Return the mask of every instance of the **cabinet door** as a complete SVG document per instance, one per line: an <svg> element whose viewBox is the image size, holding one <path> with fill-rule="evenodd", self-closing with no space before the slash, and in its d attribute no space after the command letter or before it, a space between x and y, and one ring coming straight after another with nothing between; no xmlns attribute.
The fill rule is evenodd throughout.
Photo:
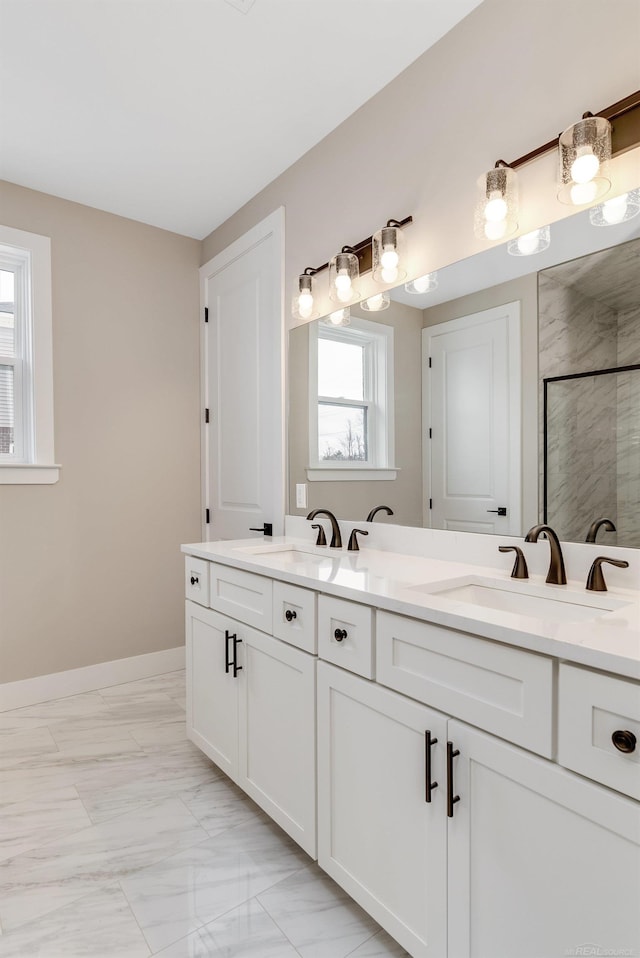
<svg viewBox="0 0 640 958"><path fill-rule="evenodd" d="M244 626L238 655L241 672L239 715L239 785L290 835L315 859L316 848L315 657Z"/></svg>
<svg viewBox="0 0 640 958"><path fill-rule="evenodd" d="M495 738L453 721L449 723L449 738L460 753L453 761L453 790L460 798L449 821L449 958L473 956L496 958L536 958L577 954L639 954L640 946L640 808L637 803Z"/></svg>
<svg viewBox="0 0 640 958"><path fill-rule="evenodd" d="M234 679L233 670L226 671L226 647L228 643L231 659L233 646L231 641L227 642L226 634L233 635L237 624L224 616L187 601L186 606L186 648L187 736L230 777L236 781L238 772L238 694L241 672Z"/></svg>
<svg viewBox="0 0 640 958"><path fill-rule="evenodd" d="M444 764L446 721L442 715L358 677L321 662L318 666L318 837L319 864L400 943L416 958L442 958L446 953L446 822ZM439 741L431 749L432 802L426 803L426 730Z"/></svg>

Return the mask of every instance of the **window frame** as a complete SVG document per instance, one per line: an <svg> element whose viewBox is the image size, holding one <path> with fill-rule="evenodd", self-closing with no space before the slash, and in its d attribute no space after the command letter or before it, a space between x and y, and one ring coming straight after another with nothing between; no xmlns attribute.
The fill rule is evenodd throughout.
<svg viewBox="0 0 640 958"><path fill-rule="evenodd" d="M52 314L51 279L51 238L0 225L0 263L16 271L15 296L15 356L0 358L0 363L13 366L14 371L14 454L0 454L0 484L49 484L58 481L60 468L54 457Z"/></svg>
<svg viewBox="0 0 640 958"><path fill-rule="evenodd" d="M334 327L312 323L309 328L309 465L306 471L308 481L387 480L396 478L394 430L394 398L393 327L352 316L349 327ZM321 402L367 409L367 461L320 461L318 454L318 407ZM364 347L364 400L355 400L318 396L318 342L320 338L356 344Z"/></svg>

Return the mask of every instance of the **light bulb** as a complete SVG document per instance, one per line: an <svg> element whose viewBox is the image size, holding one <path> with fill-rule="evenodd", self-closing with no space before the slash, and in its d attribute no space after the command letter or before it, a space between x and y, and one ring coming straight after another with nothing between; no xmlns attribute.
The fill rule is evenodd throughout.
<svg viewBox="0 0 640 958"><path fill-rule="evenodd" d="M596 198L598 191L598 186L594 181L583 183L575 183L570 190L570 197L573 205L585 205L591 203Z"/></svg>
<svg viewBox="0 0 640 958"><path fill-rule="evenodd" d="M520 236L517 240L518 251L523 255L530 255L535 252L539 242L540 235L538 229L531 232Z"/></svg>
<svg viewBox="0 0 640 958"><path fill-rule="evenodd" d="M313 295L308 291L302 291L299 296L298 303L298 310L301 318L308 318L312 315L313 309Z"/></svg>
<svg viewBox="0 0 640 958"><path fill-rule="evenodd" d="M391 284L397 281L398 275L398 270L397 266L392 266L394 267L383 268L380 274L382 281L386 284Z"/></svg>
<svg viewBox="0 0 640 958"><path fill-rule="evenodd" d="M352 282L348 270L344 269L339 271L336 276L335 283L337 298L342 302L347 302L351 299L352 291Z"/></svg>
<svg viewBox="0 0 640 958"><path fill-rule="evenodd" d="M331 313L327 318L328 322L335 326L348 325L349 323L349 309L341 309Z"/></svg>
<svg viewBox="0 0 640 958"><path fill-rule="evenodd" d="M490 194L490 198L485 207L484 212L485 219L491 223L497 223L502 221L506 218L508 210L507 203L498 191L494 191Z"/></svg>
<svg viewBox="0 0 640 958"><path fill-rule="evenodd" d="M399 255L395 247L389 246L384 249L381 258L381 265L383 269L392 269L398 266L399 260Z"/></svg>
<svg viewBox="0 0 640 958"><path fill-rule="evenodd" d="M429 287L430 281L430 274L425 275L425 276L418 278L413 281L413 288L416 293L422 293L426 291Z"/></svg>
<svg viewBox="0 0 640 958"><path fill-rule="evenodd" d="M369 298L363 302L363 308L369 311L381 311L389 306L389 296L385 293L379 293Z"/></svg>
<svg viewBox="0 0 640 958"><path fill-rule="evenodd" d="M489 222L485 223L484 230L485 237L489 240L497 240L503 238L506 233L507 227L506 221L502 220L497 222Z"/></svg>
<svg viewBox="0 0 640 958"><path fill-rule="evenodd" d="M628 200L628 194L626 193L613 199L604 202L602 208L602 216L608 225L614 225L624 221L627 212Z"/></svg>
<svg viewBox="0 0 640 958"><path fill-rule="evenodd" d="M578 149L578 154L571 166L571 177L574 182L578 184L585 184L589 182L597 175L600 165L598 157L594 154L589 146L583 146Z"/></svg>

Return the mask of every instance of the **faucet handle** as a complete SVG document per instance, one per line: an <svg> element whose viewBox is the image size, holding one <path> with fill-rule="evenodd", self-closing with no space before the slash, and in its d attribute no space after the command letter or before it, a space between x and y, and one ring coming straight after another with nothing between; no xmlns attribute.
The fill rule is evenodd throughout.
<svg viewBox="0 0 640 958"><path fill-rule="evenodd" d="M359 544L357 538L358 534L364 535L368 535L368 531L354 528L351 533L348 545L347 551L359 551Z"/></svg>
<svg viewBox="0 0 640 958"><path fill-rule="evenodd" d="M586 589L590 591L608 591L601 566L605 562L619 568L628 568L629 562L625 560L619 560L602 556L598 556L593 562L587 577Z"/></svg>
<svg viewBox="0 0 640 958"><path fill-rule="evenodd" d="M516 553L514 565L511 574L511 578L522 579L528 579L528 569L525 557L521 548L517 546L499 546L499 552L504 553L512 551Z"/></svg>
<svg viewBox="0 0 640 958"><path fill-rule="evenodd" d="M327 544L325 532L323 526L319 523L317 524L312 524L311 529L317 529L318 531L316 542L316 546L326 546Z"/></svg>

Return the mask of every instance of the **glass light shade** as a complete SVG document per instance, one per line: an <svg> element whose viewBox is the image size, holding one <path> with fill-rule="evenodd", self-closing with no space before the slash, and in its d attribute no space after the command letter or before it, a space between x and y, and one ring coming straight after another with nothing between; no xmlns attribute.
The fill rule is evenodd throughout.
<svg viewBox="0 0 640 958"><path fill-rule="evenodd" d="M404 249L404 237L402 229L398 227L384 227L372 236L372 274L374 281L386 285L394 286L406 277Z"/></svg>
<svg viewBox="0 0 640 958"><path fill-rule="evenodd" d="M312 284L313 276L306 274L301 274L296 281L292 303L292 314L295 319L302 321L308 321L314 318L318 315L315 305Z"/></svg>
<svg viewBox="0 0 640 958"><path fill-rule="evenodd" d="M411 294L419 295L436 289L438 285L438 275L436 270L423 276L415 279L405 285L405 291Z"/></svg>
<svg viewBox="0 0 640 958"><path fill-rule="evenodd" d="M548 225L510 240L507 248L509 255L520 256L534 255L547 249L550 245L550 228Z"/></svg>
<svg viewBox="0 0 640 958"><path fill-rule="evenodd" d="M564 203L577 206L588 205L607 193L611 185L608 175L608 166L611 155L611 123L603 117L587 117L570 126L560 135L558 147L559 175L558 199Z"/></svg>
<svg viewBox="0 0 640 958"><path fill-rule="evenodd" d="M345 305L353 302L359 298L359 292L357 288L359 277L359 261L355 254L347 252L336 254L330 261L329 297L332 302Z"/></svg>
<svg viewBox="0 0 640 958"><path fill-rule="evenodd" d="M589 210L591 224L598 226L607 226L616 225L632 218L640 214L640 188L606 201L602 204Z"/></svg>
<svg viewBox="0 0 640 958"><path fill-rule="evenodd" d="M324 324L332 326L346 326L350 325L350 307L346 307L335 311L325 317L322 321Z"/></svg>
<svg viewBox="0 0 640 958"><path fill-rule="evenodd" d="M388 292L382 292L362 301L359 306L366 311L377 312L387 309L390 305L390 298Z"/></svg>
<svg viewBox="0 0 640 958"><path fill-rule="evenodd" d="M484 174L477 181L478 190L474 221L474 233L480 239L491 241L501 240L514 233L518 227L518 182L516 172L508 167L497 167Z"/></svg>

